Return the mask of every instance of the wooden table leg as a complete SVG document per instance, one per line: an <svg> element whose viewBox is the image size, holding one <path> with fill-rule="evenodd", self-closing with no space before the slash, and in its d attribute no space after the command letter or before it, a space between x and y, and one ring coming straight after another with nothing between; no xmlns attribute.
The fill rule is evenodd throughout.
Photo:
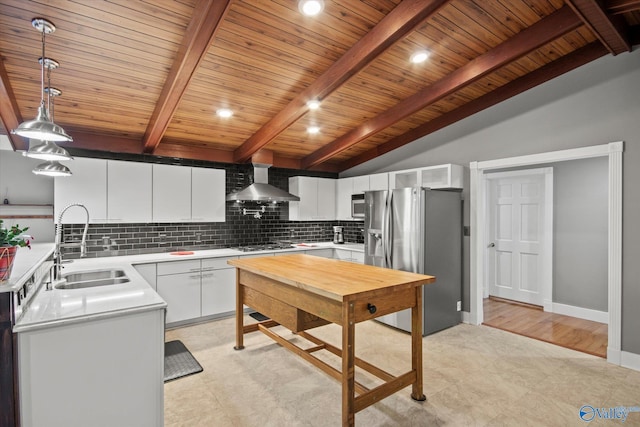
<svg viewBox="0 0 640 427"><path fill-rule="evenodd" d="M243 305L244 299L243 290L243 286L240 285L240 270L236 268L236 344L234 347L235 350L240 350L244 349L243 340L244 331L243 318Z"/></svg>
<svg viewBox="0 0 640 427"><path fill-rule="evenodd" d="M355 331L354 301L344 301L342 311L342 426L354 426L355 422Z"/></svg>
<svg viewBox="0 0 640 427"><path fill-rule="evenodd" d="M416 381L413 383L411 396L413 400L422 401L426 400L426 397L423 393L423 378L422 355L423 306L422 299L422 286L415 287L416 293L416 305L411 309L412 323L412 370L416 372Z"/></svg>

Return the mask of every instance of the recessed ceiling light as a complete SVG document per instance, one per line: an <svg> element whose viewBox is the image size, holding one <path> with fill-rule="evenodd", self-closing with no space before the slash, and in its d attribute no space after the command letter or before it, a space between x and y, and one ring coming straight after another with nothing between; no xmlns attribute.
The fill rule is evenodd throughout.
<svg viewBox="0 0 640 427"><path fill-rule="evenodd" d="M307 132L310 134L318 134L320 132L320 128L316 126L311 126L307 128Z"/></svg>
<svg viewBox="0 0 640 427"><path fill-rule="evenodd" d="M224 118L228 118L232 116L233 115L233 111L229 109L224 108L216 110L216 114L220 117Z"/></svg>
<svg viewBox="0 0 640 427"><path fill-rule="evenodd" d="M324 0L300 0L298 4L298 9L299 7L300 12L307 16L314 16L319 14L324 8Z"/></svg>
<svg viewBox="0 0 640 427"><path fill-rule="evenodd" d="M318 109L320 105L320 101L316 100L311 100L307 102L307 105L310 110L314 110Z"/></svg>
<svg viewBox="0 0 640 427"><path fill-rule="evenodd" d="M417 51L412 54L410 58L410 61L415 64L421 63L427 60L430 54L428 51L422 50L421 51Z"/></svg>

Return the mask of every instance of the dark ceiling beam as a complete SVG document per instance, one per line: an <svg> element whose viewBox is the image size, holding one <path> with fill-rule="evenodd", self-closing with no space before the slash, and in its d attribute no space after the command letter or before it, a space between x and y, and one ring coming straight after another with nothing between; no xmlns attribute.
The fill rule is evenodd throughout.
<svg viewBox="0 0 640 427"><path fill-rule="evenodd" d="M620 14L636 11L640 10L640 0L608 0L604 5L607 13L615 15Z"/></svg>
<svg viewBox="0 0 640 427"><path fill-rule="evenodd" d="M25 139L17 135L11 134L11 130L16 129L23 120L12 88L2 59L0 54L0 119L14 151L19 150L28 150L28 145Z"/></svg>
<svg viewBox="0 0 640 427"><path fill-rule="evenodd" d="M568 6L561 9L545 18L482 55L469 62L436 82L402 101L375 117L363 123L349 132L317 150L304 158L302 165L305 169L326 161L338 153L345 150L378 132L438 101L517 59L579 27L583 24Z"/></svg>
<svg viewBox="0 0 640 427"><path fill-rule="evenodd" d="M340 172L348 169L373 159L446 127L519 94L608 54L608 50L600 42L594 42L513 81L502 86L485 95L440 116L410 131L396 137L382 144L340 164Z"/></svg>
<svg viewBox="0 0 640 427"><path fill-rule="evenodd" d="M609 16L597 0L566 0L566 2L582 20L585 24L596 36L612 55L616 55L620 53L631 51L631 46L628 39L628 27L623 17L618 15Z"/></svg>
<svg viewBox="0 0 640 427"><path fill-rule="evenodd" d="M324 73L308 87L300 93L280 111L234 151L234 162L241 163L249 160L253 154L265 146L274 139L308 111L307 102L311 100L323 100L366 66L389 47L412 31L449 0L404 0L386 16L368 33L353 46Z"/></svg>
<svg viewBox="0 0 640 427"><path fill-rule="evenodd" d="M146 130L143 139L144 153L154 153L160 142L196 70L207 53L208 49L214 38L218 27L227 10L230 0L198 0L191 21L187 27L184 38L172 66Z"/></svg>

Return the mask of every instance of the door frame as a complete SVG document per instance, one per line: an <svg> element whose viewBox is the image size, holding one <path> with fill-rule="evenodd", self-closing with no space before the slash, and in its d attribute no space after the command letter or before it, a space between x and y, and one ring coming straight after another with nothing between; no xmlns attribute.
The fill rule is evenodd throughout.
<svg viewBox="0 0 640 427"><path fill-rule="evenodd" d="M543 153L470 163L470 225L472 232L470 238L470 304L469 323L478 325L483 322L483 292L485 276L484 245L486 240L484 226L486 222L486 172L497 169L599 157L607 157L609 165L608 170L608 289L608 335L607 362L621 365L622 270L622 156L624 143L621 141L605 144Z"/></svg>
<svg viewBox="0 0 640 427"><path fill-rule="evenodd" d="M544 210L542 214L542 223L544 227L540 245L541 259L541 269L540 280L542 284L540 290L544 311L552 311L553 273L552 264L553 252L553 167L526 169L502 172L493 172L487 171L483 174L484 196L486 200L489 194L490 181L506 178L529 176L542 176L544 188ZM491 222L490 207L485 199L484 206L485 228L483 234L485 240L483 246L484 279L483 288L483 298L489 297L489 285L490 269L488 251L488 245L492 239L488 232L491 228Z"/></svg>

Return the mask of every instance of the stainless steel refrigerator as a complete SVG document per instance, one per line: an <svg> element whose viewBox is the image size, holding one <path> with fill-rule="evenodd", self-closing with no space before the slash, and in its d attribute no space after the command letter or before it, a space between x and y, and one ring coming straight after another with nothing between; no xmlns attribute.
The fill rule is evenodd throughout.
<svg viewBox="0 0 640 427"><path fill-rule="evenodd" d="M423 336L457 324L461 321L462 253L462 201L460 192L441 191L417 187L413 187L382 191L365 192L365 264L436 276L436 282L423 286ZM404 310L399 312L377 318L381 322L406 331L411 331L411 310Z"/></svg>

